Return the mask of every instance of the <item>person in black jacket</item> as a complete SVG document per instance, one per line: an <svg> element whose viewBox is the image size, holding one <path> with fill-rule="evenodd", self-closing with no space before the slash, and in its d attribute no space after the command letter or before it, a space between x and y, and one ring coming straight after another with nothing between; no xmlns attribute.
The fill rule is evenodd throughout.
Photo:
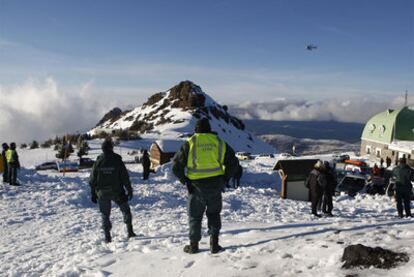
<svg viewBox="0 0 414 277"><path fill-rule="evenodd" d="M144 150L142 158L143 173L143 180L147 180L149 178L150 170L150 166L151 164L148 152L146 151L148 150Z"/></svg>
<svg viewBox="0 0 414 277"><path fill-rule="evenodd" d="M12 142L9 149L4 153L6 153L6 157L8 168L8 176L9 184L14 186L18 186L20 185L17 181L17 172L20 168L19 156L18 155L16 149L16 143Z"/></svg>
<svg viewBox="0 0 414 277"><path fill-rule="evenodd" d="M334 171L330 166L329 162L325 161L324 164L325 173L326 179L326 186L323 191L323 202L322 209L323 213L329 216L333 216L332 212L333 208L333 207L332 197L334 196L336 187L337 185L336 175Z"/></svg>
<svg viewBox="0 0 414 277"><path fill-rule="evenodd" d="M7 183L9 182L8 175L8 166L6 156L6 152L9 148L8 144L7 143L3 143L2 146L2 151L1 156L3 164L3 183Z"/></svg>
<svg viewBox="0 0 414 277"><path fill-rule="evenodd" d="M240 180L242 176L243 172L243 168L239 163L236 173L233 178L233 188L238 188L240 185Z"/></svg>
<svg viewBox="0 0 414 277"><path fill-rule="evenodd" d="M102 143L103 154L100 155L93 166L89 182L91 190L91 201L98 204L102 219L102 227L104 231L105 241L108 243L112 241L110 231L112 226L110 221L111 201L114 201L119 207L123 215L125 225L126 223L128 237L135 237L136 235L133 230L132 221L132 217L128 201L132 199L133 195L133 190L130 182L129 175L121 156L113 152L113 141L109 138Z"/></svg>
<svg viewBox="0 0 414 277"><path fill-rule="evenodd" d="M311 204L312 214L317 217L321 217L321 215L317 213L317 208L319 203L321 202L324 189L325 188L327 183L326 181L326 177L323 171L324 171L324 166L322 161L318 160L314 166L314 169L313 169L308 177L305 182L305 186L309 189L309 194L311 202Z"/></svg>

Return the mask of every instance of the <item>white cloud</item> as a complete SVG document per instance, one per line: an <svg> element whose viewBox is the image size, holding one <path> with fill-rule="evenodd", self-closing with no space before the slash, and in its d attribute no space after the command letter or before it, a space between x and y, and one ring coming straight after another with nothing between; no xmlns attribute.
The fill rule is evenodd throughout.
<svg viewBox="0 0 414 277"><path fill-rule="evenodd" d="M40 140L69 132L83 131L95 125L97 121L104 111L107 111L112 104L103 102L97 98L95 93L91 93L93 84L88 83L70 91L66 91L60 88L57 83L53 78L49 78L40 82L32 79L20 85L10 86L0 86L0 115L0 141L5 141L28 142L33 139Z"/></svg>
<svg viewBox="0 0 414 277"><path fill-rule="evenodd" d="M371 117L377 113L383 111L388 108L393 108L402 107L404 100L402 96L394 99L374 100L371 98L354 98L356 97L345 100L329 99L318 101L293 100L289 99L280 99L268 102L246 102L239 105L230 107L230 111L241 118L248 119L279 120L307 121L320 120L330 120L344 122L354 122L365 123ZM410 104L414 104L413 100Z"/></svg>

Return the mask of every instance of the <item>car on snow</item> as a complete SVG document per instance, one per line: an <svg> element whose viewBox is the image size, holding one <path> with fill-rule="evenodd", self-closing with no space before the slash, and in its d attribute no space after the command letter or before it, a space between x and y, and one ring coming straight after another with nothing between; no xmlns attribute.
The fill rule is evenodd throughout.
<svg viewBox="0 0 414 277"><path fill-rule="evenodd" d="M56 162L45 162L41 164L36 166L35 169L36 170L38 171L43 170L58 170L58 167Z"/></svg>
<svg viewBox="0 0 414 277"><path fill-rule="evenodd" d="M350 196L354 196L358 193L361 192L365 192L366 187L367 183L367 179L363 176L359 175L349 174L343 177L339 182L336 188L336 195L340 195L342 192L347 194Z"/></svg>
<svg viewBox="0 0 414 277"><path fill-rule="evenodd" d="M285 159L293 157L290 153L280 153L278 156L278 158Z"/></svg>
<svg viewBox="0 0 414 277"><path fill-rule="evenodd" d="M80 158L79 165L79 169L90 168L92 167L95 161L89 158Z"/></svg>
<svg viewBox="0 0 414 277"><path fill-rule="evenodd" d="M252 159L251 153L247 152L238 152L234 155L240 160L248 160Z"/></svg>
<svg viewBox="0 0 414 277"><path fill-rule="evenodd" d="M263 159L273 159L275 156L272 154L260 154L254 159L258 160Z"/></svg>
<svg viewBox="0 0 414 277"><path fill-rule="evenodd" d="M350 160L350 156L347 154L334 154L333 157L335 162L337 163L341 163L347 161L345 160Z"/></svg>

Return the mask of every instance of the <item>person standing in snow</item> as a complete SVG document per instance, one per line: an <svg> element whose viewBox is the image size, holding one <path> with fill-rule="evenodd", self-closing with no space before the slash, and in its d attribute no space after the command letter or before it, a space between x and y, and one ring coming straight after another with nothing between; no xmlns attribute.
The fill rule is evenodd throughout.
<svg viewBox="0 0 414 277"><path fill-rule="evenodd" d="M113 143L111 139L107 137L102 144L103 153L97 159L93 166L89 182L91 190L91 201L96 204L97 202L102 218L102 227L104 231L105 241L108 243L112 241L110 231L112 226L110 221L111 201L114 201L119 207L123 215L124 222L126 225L128 238L135 237L136 235L133 230L132 221L132 217L128 201L132 199L133 195L133 190L130 182L129 175L121 156L113 152Z"/></svg>
<svg viewBox="0 0 414 277"><path fill-rule="evenodd" d="M233 188L238 188L240 185L240 180L242 176L243 172L243 167L239 164L237 168L237 170L233 178Z"/></svg>
<svg viewBox="0 0 414 277"><path fill-rule="evenodd" d="M8 166L7 162L6 153L9 148L8 144L7 143L3 143L2 146L2 150L1 157L3 165L3 183L7 183L9 182L8 173Z"/></svg>
<svg viewBox="0 0 414 277"><path fill-rule="evenodd" d="M227 181L235 174L238 165L238 161L232 148L214 133L211 130L210 124L208 118L203 118L197 121L195 129L195 133L180 149L175 155L173 159L173 172L182 184L186 185L189 194L188 199L189 233L190 244L185 246L183 250L187 253L193 254L199 252L199 242L201 239L201 229L203 214L206 213L208 221L208 229L210 237L210 252L214 254L224 250L219 244L219 235L221 227L222 191Z"/></svg>
<svg viewBox="0 0 414 277"><path fill-rule="evenodd" d="M323 191L323 202L322 209L323 213L329 216L333 216L332 212L333 208L333 203L332 199L335 193L335 191L337 184L336 175L334 171L330 166L329 162L325 161L324 164L324 171L326 178L326 186Z"/></svg>
<svg viewBox="0 0 414 277"><path fill-rule="evenodd" d="M397 203L397 207L398 215L401 219L403 216L403 204L406 213L406 217L412 217L410 204L412 192L412 181L414 181L414 171L411 167L406 164L406 158L404 157L399 160L399 164L393 171L393 177L395 180L395 184Z"/></svg>
<svg viewBox="0 0 414 277"><path fill-rule="evenodd" d="M17 182L17 172L19 168L20 170L20 164L18 155L16 149L16 143L12 142L9 149L5 152L8 170L8 180L9 184L15 186L20 186Z"/></svg>
<svg viewBox="0 0 414 277"><path fill-rule="evenodd" d="M312 214L317 217L321 217L321 215L317 213L318 203L319 205L322 199L323 192L327 184L326 177L323 171L324 171L324 166L322 161L318 160L314 166L314 169L313 169L308 177L305 182L305 186L309 189L309 192L311 203Z"/></svg>
<svg viewBox="0 0 414 277"><path fill-rule="evenodd" d="M151 163L150 160L149 155L147 151L148 150L144 150L141 162L143 167L143 180L147 180L149 178L150 168Z"/></svg>

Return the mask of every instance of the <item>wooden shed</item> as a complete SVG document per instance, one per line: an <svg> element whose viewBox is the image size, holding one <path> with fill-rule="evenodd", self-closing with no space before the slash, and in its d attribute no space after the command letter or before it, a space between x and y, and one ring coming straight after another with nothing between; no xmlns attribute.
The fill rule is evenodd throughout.
<svg viewBox="0 0 414 277"><path fill-rule="evenodd" d="M308 189L305 187L304 183L309 174L318 160L316 159L291 159L287 160L279 160L274 167L274 170L278 171L279 174L282 181L281 192L280 194L281 198L288 199L307 201L309 201L309 196Z"/></svg>
<svg viewBox="0 0 414 277"><path fill-rule="evenodd" d="M151 168L154 169L158 166L169 162L184 143L186 141L180 140L157 140L151 144L149 153L150 157L151 164Z"/></svg>

